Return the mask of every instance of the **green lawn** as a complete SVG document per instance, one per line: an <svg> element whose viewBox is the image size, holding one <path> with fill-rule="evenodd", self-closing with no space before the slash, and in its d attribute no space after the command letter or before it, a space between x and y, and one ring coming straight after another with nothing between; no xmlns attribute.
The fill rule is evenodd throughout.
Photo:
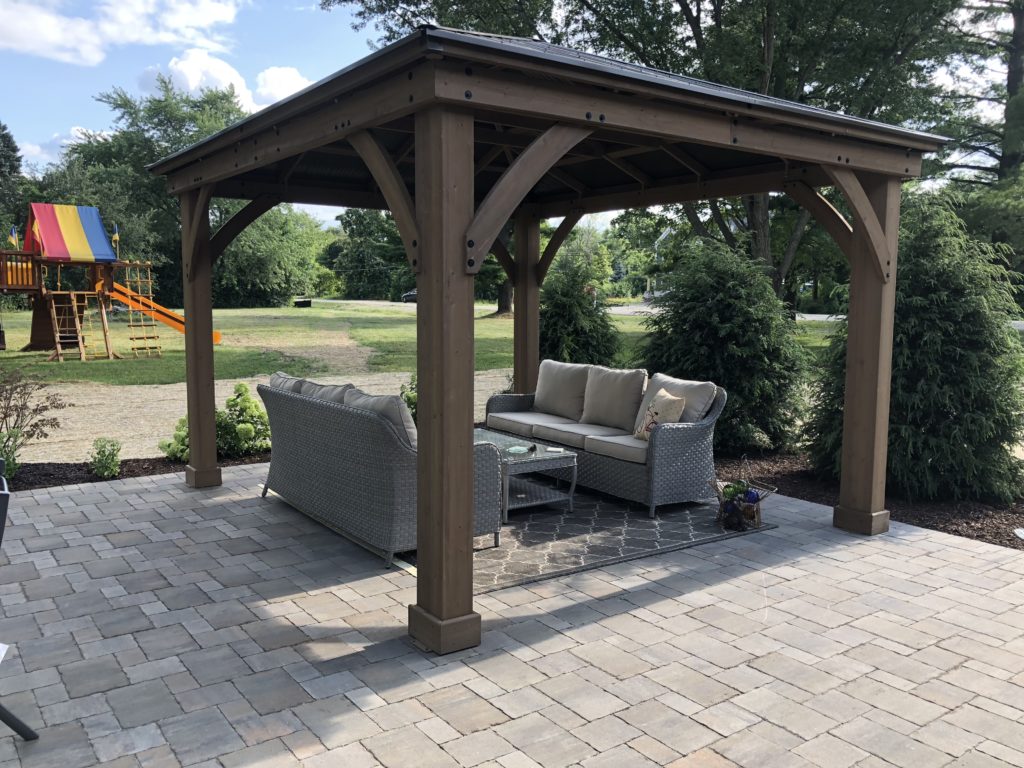
<svg viewBox="0 0 1024 768"><path fill-rule="evenodd" d="M416 313L396 305L332 304L318 303L307 309L294 308L215 310L214 326L223 333L223 343L215 348L215 374L218 379L243 379L283 369L295 375L342 374L367 366L372 371L387 372L416 370ZM3 317L9 351L0 352L0 368L17 365L52 382L84 381L117 384L164 384L184 381L184 338L167 327L159 326L164 357L132 359L126 321L114 320L110 325L115 348L127 359L111 361L70 359L62 364L45 362L48 353L11 351L20 349L28 341L30 317L28 312L5 312ZM492 316L490 308L477 307L475 329L477 370L512 367L512 319ZM641 316L612 315L624 342L617 362L630 366L644 331ZM818 351L826 345L829 322L800 322L799 342L811 351ZM348 338L371 351L367 360L364 352L354 348Z"/></svg>

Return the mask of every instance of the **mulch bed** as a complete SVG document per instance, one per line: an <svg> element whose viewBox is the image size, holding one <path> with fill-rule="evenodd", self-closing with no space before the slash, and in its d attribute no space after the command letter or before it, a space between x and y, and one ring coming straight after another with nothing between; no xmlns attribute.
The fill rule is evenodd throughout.
<svg viewBox="0 0 1024 768"><path fill-rule="evenodd" d="M1019 502L1004 506L994 506L979 502L963 501L938 501L918 502L887 496L886 503L892 520L1011 548L1024 549L1024 541L1014 534L1015 529L1024 527L1024 504ZM747 479L777 487L780 494L830 506L838 503L838 482L820 479L811 469L806 454L773 454L747 459L750 475ZM723 478L742 477L744 460L716 458L717 474Z"/></svg>
<svg viewBox="0 0 1024 768"><path fill-rule="evenodd" d="M994 506L978 502L958 501L915 502L888 496L887 503L892 520L995 544L1024 550L1024 541L1015 535L1015 528L1024 528L1024 504L1016 503L1006 506ZM805 455L780 453L746 458L750 479L777 487L780 494L831 506L838 502L838 483L818 478L812 470ZM52 486L100 482L90 471L87 463L48 463L24 463L10 484L12 492ZM122 460L121 478L181 472L185 468L182 463L163 458ZM719 478L735 478L743 476L744 460L718 458L716 462ZM260 455L222 462L222 466L268 462L271 456L268 452Z"/></svg>
<svg viewBox="0 0 1024 768"><path fill-rule="evenodd" d="M10 490L14 492L54 486L90 483L104 481L91 473L87 462L75 463L40 462L21 464L14 479L9 482ZM157 458L127 459L121 460L121 471L117 479L183 472L185 467L185 463L162 457ZM266 462L270 461L270 451L264 453L239 459L223 460L220 466L230 466Z"/></svg>

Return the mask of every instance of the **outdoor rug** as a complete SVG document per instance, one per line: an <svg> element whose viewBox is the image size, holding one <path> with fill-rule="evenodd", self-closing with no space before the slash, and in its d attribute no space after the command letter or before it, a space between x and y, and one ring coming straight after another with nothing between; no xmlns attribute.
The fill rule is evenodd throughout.
<svg viewBox="0 0 1024 768"><path fill-rule="evenodd" d="M502 526L500 547L494 548L492 536L476 537L474 559L474 593L480 594L526 583L587 570L639 558L775 528L771 523L743 532L726 531L716 520L717 504L678 504L659 507L657 519L649 519L646 506L587 491L576 491L573 512L569 513L563 503L534 507L511 513L509 523ZM411 565L416 565L415 551L397 556Z"/></svg>

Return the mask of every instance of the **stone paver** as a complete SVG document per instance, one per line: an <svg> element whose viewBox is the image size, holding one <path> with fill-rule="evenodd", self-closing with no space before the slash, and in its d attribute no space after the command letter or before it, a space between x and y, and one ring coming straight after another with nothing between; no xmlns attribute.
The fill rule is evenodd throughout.
<svg viewBox="0 0 1024 768"><path fill-rule="evenodd" d="M832 529L830 509L781 497L770 498L763 512L778 529L477 596L485 633L480 647L442 658L419 651L405 635L406 606L415 599L415 574L392 568L272 498L259 498L266 465L228 468L223 488L193 492L174 475L15 494L0 562L0 639L14 646L0 669L2 702L41 732L37 743L0 735L0 768L162 767L483 766L490 768L535 768L669 765L675 768L853 767L974 768L1024 764L1024 553L898 524L880 538L857 537Z"/></svg>

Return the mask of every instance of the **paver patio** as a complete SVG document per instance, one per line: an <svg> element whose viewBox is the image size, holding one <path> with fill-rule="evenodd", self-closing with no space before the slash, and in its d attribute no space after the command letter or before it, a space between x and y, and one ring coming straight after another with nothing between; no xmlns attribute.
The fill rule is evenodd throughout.
<svg viewBox="0 0 1024 768"><path fill-rule="evenodd" d="M476 605L484 620L483 643L477 648L440 658L417 650L406 636L406 606L415 600L413 575L383 568L378 560L275 500L258 497L266 466L227 468L223 487L190 491L176 475L16 494L0 561L0 640L14 646L0 667L0 701L41 732L38 743L0 737L0 766L335 766L707 766L1024 766L1024 556L1020 552L904 525L869 540L833 529L831 509L787 498L770 498L765 511L777 529L479 596Z"/></svg>

